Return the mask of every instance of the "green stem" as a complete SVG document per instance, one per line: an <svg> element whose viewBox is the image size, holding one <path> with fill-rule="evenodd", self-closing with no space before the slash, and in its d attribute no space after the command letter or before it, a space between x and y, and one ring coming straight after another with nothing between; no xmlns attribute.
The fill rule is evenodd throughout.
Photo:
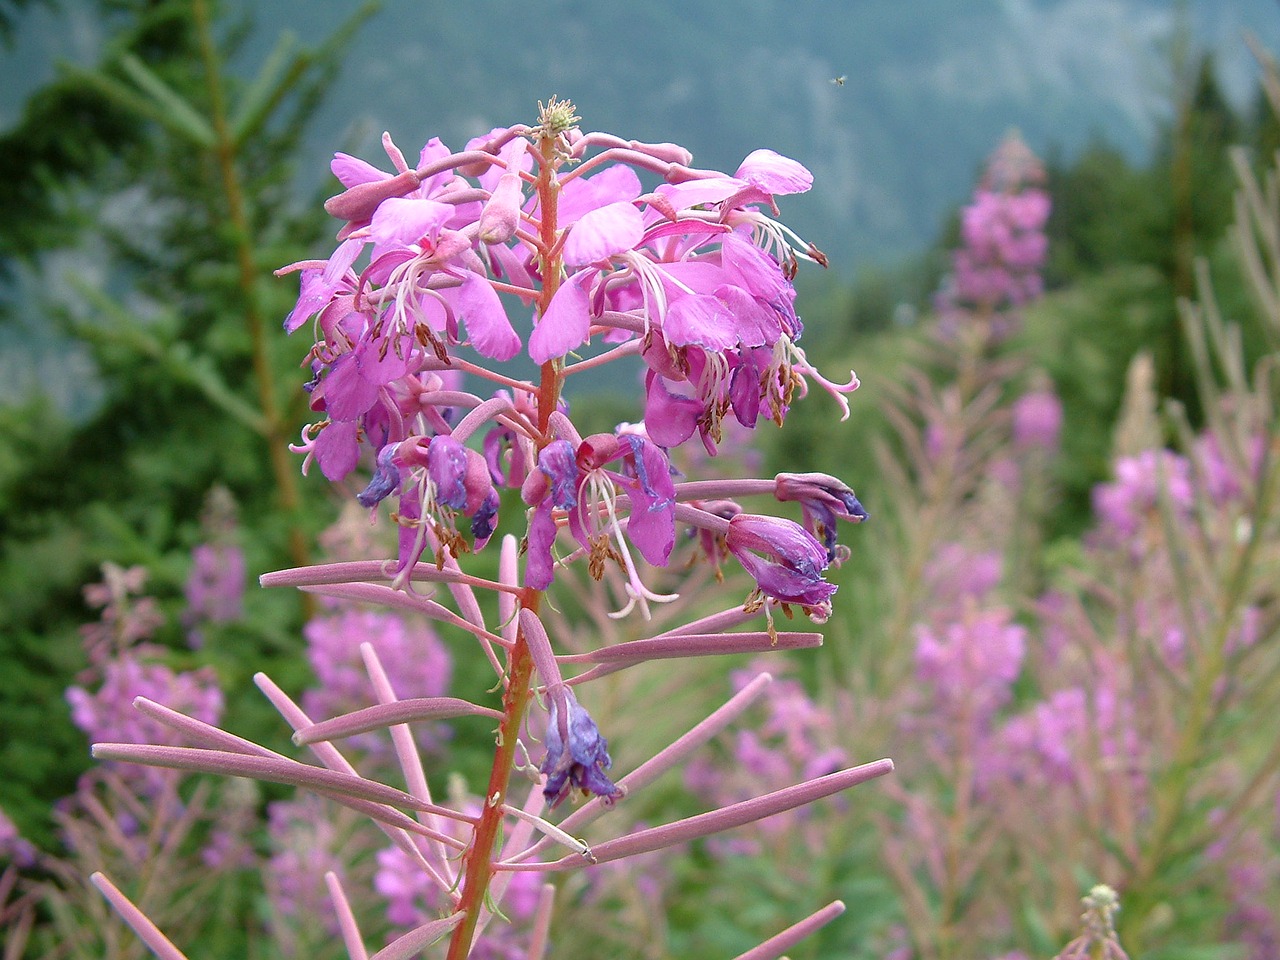
<svg viewBox="0 0 1280 960"><path fill-rule="evenodd" d="M1189 707L1174 754L1154 797L1155 815L1150 842L1128 885L1132 893L1126 912L1124 939L1134 956L1141 952L1144 921L1160 899L1151 889L1163 871L1166 861L1179 850L1174 842L1179 827L1184 819L1193 784L1193 775L1205 758L1210 729L1219 715L1214 703L1216 689L1222 678L1226 662L1226 646L1253 579L1256 556L1280 489L1280 472L1268 462L1262 466L1259 495L1251 518L1250 535L1239 552L1225 586L1222 606L1205 656L1200 660L1189 697Z"/></svg>
<svg viewBox="0 0 1280 960"><path fill-rule="evenodd" d="M303 566L310 562L308 546L298 522L300 499L295 470L287 451L288 438L277 399L262 309L257 290L257 273L246 209L245 192L236 167L237 147L229 128L218 55L212 32L206 0L193 0L192 7L205 74L214 136L214 159L220 174L234 246L239 288L251 342L252 363L262 417L262 435L267 444L270 463L281 508L289 519L289 554L294 565Z"/></svg>

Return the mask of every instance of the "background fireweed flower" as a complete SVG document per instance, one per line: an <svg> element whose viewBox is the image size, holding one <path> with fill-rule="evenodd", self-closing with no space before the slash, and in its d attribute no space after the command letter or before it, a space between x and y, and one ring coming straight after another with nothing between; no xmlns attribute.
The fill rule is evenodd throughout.
<svg viewBox="0 0 1280 960"><path fill-rule="evenodd" d="M776 197L807 191L813 179L800 163L767 150L751 152L733 174L695 168L684 148L579 131L571 104L552 99L534 125L496 128L455 153L433 138L412 166L388 135L382 140L391 171L339 153L332 166L344 189L325 208L343 222L331 257L284 267L302 274L299 300L284 324L289 333L311 329L309 405L317 417L294 448L333 482L368 471L367 480L347 488L374 518L386 513L395 526L396 556L382 560L348 560L267 574L262 584L299 587L345 603L379 603L435 621L463 677L458 636L469 638L493 677L470 694L499 694L493 705L442 695L451 660L409 659L427 678L405 669L409 631L390 615L350 611L314 620L308 631L321 687L299 705L265 675L257 683L320 765L305 764L181 714L148 708L193 747L96 744L97 757L294 783L373 820L393 845L379 857L378 882L398 922L416 924L385 949L404 957L439 939L449 960L492 955L541 956L552 900L546 889L531 900L514 879L647 855L804 806L893 769L888 760L844 768L844 754L832 751L801 772L800 782L757 784L757 793L683 820L619 832L617 819L603 815L726 728L770 682L766 673L646 762L612 780L606 716L591 716L578 698L588 680L648 661L817 646L818 633L777 630L774 610L826 620L836 588L823 577L830 563L849 555L837 541L839 523L868 515L851 489L837 478L816 474L684 481L671 466L674 449L694 439L708 456L716 452L729 417L743 429L784 421L792 402L816 382L848 414L846 397L858 384L828 382L805 359L792 280L802 260L826 265L824 255L777 221ZM442 804L433 800L409 723L496 724L491 774L480 804ZM733 555L756 583L746 599L677 627L657 628L651 603L675 602L686 568L674 563L678 528L692 528L714 565ZM633 355L646 364L644 422L582 437L562 394L573 374ZM633 621L633 638L594 648L564 645L551 593L581 589L622 602L608 618ZM357 775L338 744L388 730L406 790ZM749 953L773 958L844 909L837 900ZM532 938L523 955L487 930L517 895ZM351 957L367 955L336 868L325 879ZM104 878L98 884L153 948L178 957ZM797 503L804 522L747 512L739 497ZM350 650L369 629L386 636L358 646L371 706L357 706ZM462 563L500 532L496 579ZM523 351L541 368L536 383L490 367ZM498 485L519 490L525 509L498 513ZM547 813L575 794L587 801L554 824ZM525 797L513 794L517 769L534 781ZM497 618L490 623L479 590L496 594ZM589 843L578 837L597 818L603 827ZM585 581L563 575L575 563L586 567Z"/></svg>

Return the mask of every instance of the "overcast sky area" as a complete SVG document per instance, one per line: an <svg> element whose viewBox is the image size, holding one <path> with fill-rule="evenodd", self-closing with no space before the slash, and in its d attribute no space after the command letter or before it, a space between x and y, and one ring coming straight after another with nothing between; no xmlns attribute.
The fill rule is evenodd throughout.
<svg viewBox="0 0 1280 960"><path fill-rule="evenodd" d="M555 94L575 100L586 126L640 139L676 140L693 149L698 165L731 169L754 148L767 145L810 166L817 180L813 194L791 200L785 213L846 272L860 263L885 262L919 249L935 235L946 212L963 200L983 159L1009 128L1017 127L1035 150L1071 153L1098 135L1141 158L1171 100L1170 41L1182 6L1197 49L1213 51L1230 95L1247 99L1257 73L1242 38L1246 30L1274 49L1280 42L1280 7L1275 0L1199 0L1183 5L1165 0L844 0L633 3L566 0L517 7L504 0L451 4L389 0L356 36L341 79L317 118L302 176L320 179L334 148L346 148L377 160L380 132L390 130L407 154L435 134L454 147L498 124L532 120L536 101ZM99 58L105 30L89 5L66 0L56 12L39 7L18 24L17 45L0 64L0 127L14 122L26 93L51 77L58 59L91 65ZM252 5L258 29L239 66L249 73L284 29L317 43L356 7L337 0L263 0Z"/></svg>
<svg viewBox="0 0 1280 960"><path fill-rule="evenodd" d="M410 156L432 135L454 148L495 126L535 120L537 102L555 95L575 101L585 127L637 139L679 142L693 151L695 165L733 171L746 153L767 145L811 168L816 184L809 194L783 198L783 220L831 256L831 276L850 281L866 266L891 264L927 248L953 210L967 198L983 162L1007 131L1016 127L1036 152L1069 158L1093 138L1102 138L1142 161L1171 106L1173 36L1182 23L1196 52L1212 51L1227 93L1242 107L1252 95L1258 71L1242 37L1251 32L1267 49L1280 50L1280 3L1275 0L871 0L645 0L558 0L518 5L506 0L473 0L466 4L387 0L352 43L340 78L317 116L299 161L299 201L329 178L328 161L338 148L386 165L378 140L386 129ZM39 4L18 20L14 47L0 52L0 129L14 123L28 94L54 76L57 62L97 65L108 33L91 3L63 0L54 10ZM226 8L252 13L256 27L234 68L249 77L285 30L311 45L327 37L357 6L336 0L234 0ZM69 354L41 341L46 325L28 316L0 362L0 401L37 385L84 383L90 378L64 376ZM90 268L84 250L51 253L40 276L55 278L67 269L56 258L74 261L82 278ZM147 216L142 188L119 199L129 220ZM45 359L59 355L57 377L45 370Z"/></svg>

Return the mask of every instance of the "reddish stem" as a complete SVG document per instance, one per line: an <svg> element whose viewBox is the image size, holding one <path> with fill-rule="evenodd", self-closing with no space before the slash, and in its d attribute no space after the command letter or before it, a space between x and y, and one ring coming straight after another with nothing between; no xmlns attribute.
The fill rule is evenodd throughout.
<svg viewBox="0 0 1280 960"><path fill-rule="evenodd" d="M502 832L503 808L515 759L516 744L532 696L534 668L523 629L509 652L505 694L497 745L480 820L474 830L472 842L464 858L462 892L458 908L465 916L452 933L447 960L464 960L469 954L492 877L495 849ZM544 250L555 250L559 184L554 176L558 160L554 135L542 135L537 142L540 160L537 184L540 218L540 235ZM556 358L542 365L538 402L539 450L550 441L549 422L558 402L564 378L563 361ZM543 265L544 284L538 300L538 315L543 317L560 283L561 261L555 253ZM543 593L526 587L520 594L519 607L538 613Z"/></svg>

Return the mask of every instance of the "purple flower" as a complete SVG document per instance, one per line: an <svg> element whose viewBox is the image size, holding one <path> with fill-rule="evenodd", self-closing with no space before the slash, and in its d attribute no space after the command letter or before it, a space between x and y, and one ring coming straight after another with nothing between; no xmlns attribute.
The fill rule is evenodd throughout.
<svg viewBox="0 0 1280 960"><path fill-rule="evenodd" d="M342 865L336 851L339 843L335 828L319 800L313 797L304 797L298 800L272 802L268 806L268 831L273 851L264 871L265 888L275 914L274 921L279 928L290 922L311 924L323 922L331 935L339 932L322 878L327 871L342 872ZM277 930L287 939L286 929Z"/></svg>
<svg viewBox="0 0 1280 960"><path fill-rule="evenodd" d="M566 689L561 698L552 697L545 739L546 755L539 769L547 778L542 793L551 807L556 807L575 789L598 796L608 805L622 796L622 791L603 773L613 764L607 752L607 742L586 710L579 705L573 693Z"/></svg>
<svg viewBox="0 0 1280 960"><path fill-rule="evenodd" d="M552 549L556 531L552 508L568 511L568 528L579 544L590 553L592 576L601 577L605 560L616 553L630 569L623 555L628 551L617 515L614 492L620 490L628 495L632 504L626 524L626 538L652 566L667 565L675 540L675 489L668 457L657 445L638 433L618 433L587 436L576 448L568 440L555 440L540 452L537 471L531 473L522 490L522 497L535 508L528 541L527 583L543 590L553 579Z"/></svg>
<svg viewBox="0 0 1280 960"><path fill-rule="evenodd" d="M38 853L34 845L21 836L16 826L4 811L0 808L0 865L11 863L24 870L35 865Z"/></svg>
<svg viewBox="0 0 1280 960"><path fill-rule="evenodd" d="M775 478L775 497L780 501L795 501L801 504L804 529L820 539L826 549L828 562L837 561L836 529L837 518L857 522L866 521L868 514L851 489L839 480L826 474L816 473L796 474L780 473Z"/></svg>
<svg viewBox="0 0 1280 960"><path fill-rule="evenodd" d="M470 517L475 549L482 549L494 530L499 502L485 458L446 433L429 438L415 437L383 448L378 457L378 469L369 486L356 497L364 506L373 506L399 486L400 492L397 520L400 528L396 581L401 582L411 571L427 546L423 525L430 522L440 543L440 551L447 551L455 557L471 549L457 527L456 516ZM443 553L438 553L437 562L443 562Z"/></svg>
<svg viewBox="0 0 1280 960"><path fill-rule="evenodd" d="M176 672L161 663L143 661L134 650L105 663L102 668L102 682L95 692L76 685L67 689L65 695L71 709L73 723L85 733L90 742L114 742L178 744L178 736L171 729L139 712L132 704L139 695L210 724L217 724L225 702L212 670L207 668L189 672ZM127 776L140 779L140 790L155 794L168 782L170 772L159 768L121 765Z"/></svg>
<svg viewBox="0 0 1280 960"><path fill-rule="evenodd" d="M1003 557L997 551L976 551L971 544L951 541L939 544L925 567L924 576L931 597L932 619L936 622L959 616L968 602L984 600L1000 583L1003 573Z"/></svg>
<svg viewBox="0 0 1280 960"><path fill-rule="evenodd" d="M798 524L786 519L740 513L730 519L725 540L727 548L755 580L761 593L787 603L796 603L819 612L829 609L829 600L838 588L823 579L822 574L828 565L827 551L814 537Z"/></svg>
<svg viewBox="0 0 1280 960"><path fill-rule="evenodd" d="M938 296L938 307L947 327L977 316L999 321L999 314L1034 299L1043 290L1039 271L1048 249L1044 229L1050 210L1049 196L1039 185L1044 179L1043 167L1016 133L1005 139L991 159L988 169L969 206L961 214L962 247L953 253L952 270Z"/></svg>
<svg viewBox="0 0 1280 960"><path fill-rule="evenodd" d="M939 628L923 625L917 627L916 670L918 678L933 687L936 705L950 716L968 718L979 730L1010 697L1012 685L1021 670L1026 644L1026 628L1013 622L1010 611L1003 608L980 610L969 608L960 619Z"/></svg>
<svg viewBox="0 0 1280 960"><path fill-rule="evenodd" d="M374 878L374 888L386 901L386 918L394 926L407 928L417 926L432 919L433 913L427 906L436 890L429 876L399 847L392 846L378 851L376 855L377 869Z"/></svg>

